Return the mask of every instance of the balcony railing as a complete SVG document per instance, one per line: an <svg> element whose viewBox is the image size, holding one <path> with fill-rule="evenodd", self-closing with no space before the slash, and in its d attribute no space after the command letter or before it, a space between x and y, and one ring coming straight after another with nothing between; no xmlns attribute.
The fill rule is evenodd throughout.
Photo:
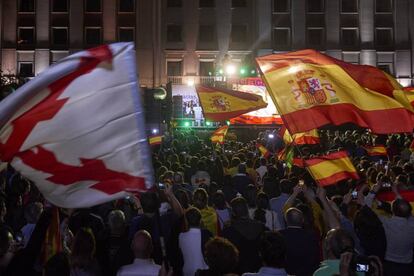
<svg viewBox="0 0 414 276"><path fill-rule="evenodd" d="M234 77L218 76L168 76L168 82L177 85L195 85L202 84L200 85L229 84L247 84L260 86L264 86L264 84L260 78L251 78L253 77L247 78Z"/></svg>

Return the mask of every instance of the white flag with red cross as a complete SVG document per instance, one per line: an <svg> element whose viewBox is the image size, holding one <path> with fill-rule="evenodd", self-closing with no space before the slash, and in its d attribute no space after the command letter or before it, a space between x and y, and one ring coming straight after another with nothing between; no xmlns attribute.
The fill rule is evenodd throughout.
<svg viewBox="0 0 414 276"><path fill-rule="evenodd" d="M127 196L129 192L142 192L151 188L154 181L151 160L151 155L146 136L141 101L139 93L135 61L135 51L132 43L116 43L79 52L60 61L14 92L0 103L0 160L9 163L23 175L34 182L47 200L60 207L79 208L91 206Z"/></svg>

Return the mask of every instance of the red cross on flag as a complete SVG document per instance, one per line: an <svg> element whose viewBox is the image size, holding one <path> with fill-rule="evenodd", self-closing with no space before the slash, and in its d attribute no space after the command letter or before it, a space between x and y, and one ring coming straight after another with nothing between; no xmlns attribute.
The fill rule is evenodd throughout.
<svg viewBox="0 0 414 276"><path fill-rule="evenodd" d="M153 172L150 160L151 156L147 140L136 72L134 47L132 43L117 43L110 45L106 45L76 53L58 62L0 102L0 160L8 162L23 175L34 182L47 200L60 207L73 208L87 207L127 196L129 192L141 192L150 189L153 183Z"/></svg>

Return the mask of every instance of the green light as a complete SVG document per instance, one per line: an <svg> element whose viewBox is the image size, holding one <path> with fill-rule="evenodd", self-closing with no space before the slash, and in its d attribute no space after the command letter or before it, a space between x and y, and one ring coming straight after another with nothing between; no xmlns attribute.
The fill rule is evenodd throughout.
<svg viewBox="0 0 414 276"><path fill-rule="evenodd" d="M257 72L255 70L251 70L251 74L255 74Z"/></svg>
<svg viewBox="0 0 414 276"><path fill-rule="evenodd" d="M184 127L189 127L190 126L190 122L186 121L185 123L184 121Z"/></svg>
<svg viewBox="0 0 414 276"><path fill-rule="evenodd" d="M208 72L208 75L211 76L212 76L212 72Z"/></svg>
<svg viewBox="0 0 414 276"><path fill-rule="evenodd" d="M240 70L240 74L244 75L246 72L247 71L243 68L241 69Z"/></svg>
<svg viewBox="0 0 414 276"><path fill-rule="evenodd" d="M206 126L211 126L211 122L207 121L206 122Z"/></svg>
<svg viewBox="0 0 414 276"><path fill-rule="evenodd" d="M219 71L219 74L223 74L223 70L221 68Z"/></svg>
<svg viewBox="0 0 414 276"><path fill-rule="evenodd" d="M226 123L229 127L230 124L230 121L227 120Z"/></svg>

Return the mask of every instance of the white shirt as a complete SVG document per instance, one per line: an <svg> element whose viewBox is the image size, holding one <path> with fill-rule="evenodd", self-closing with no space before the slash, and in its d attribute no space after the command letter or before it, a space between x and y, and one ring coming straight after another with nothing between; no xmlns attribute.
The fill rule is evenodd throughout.
<svg viewBox="0 0 414 276"><path fill-rule="evenodd" d="M266 221L265 226L272 231L279 230L283 229L282 228L279 221L277 213L273 211L269 210L265 210L266 213L265 214ZM249 208L249 215L251 219L254 219L254 215L256 208Z"/></svg>
<svg viewBox="0 0 414 276"><path fill-rule="evenodd" d="M118 270L117 275L118 276L158 276L161 268L161 266L154 263L155 262L151 259L142 259L136 258L132 264L123 266Z"/></svg>
<svg viewBox="0 0 414 276"><path fill-rule="evenodd" d="M205 262L202 252L201 245L201 230L197 228L190 228L188 232L180 233L179 238L179 246L182 252L184 261L183 272L184 276L193 276L198 269L207 269L208 267Z"/></svg>
<svg viewBox="0 0 414 276"><path fill-rule="evenodd" d="M263 184L263 178L265 174L266 174L268 170L267 171L267 166L260 166L260 167L256 169L256 171L258 174L260 183Z"/></svg>

